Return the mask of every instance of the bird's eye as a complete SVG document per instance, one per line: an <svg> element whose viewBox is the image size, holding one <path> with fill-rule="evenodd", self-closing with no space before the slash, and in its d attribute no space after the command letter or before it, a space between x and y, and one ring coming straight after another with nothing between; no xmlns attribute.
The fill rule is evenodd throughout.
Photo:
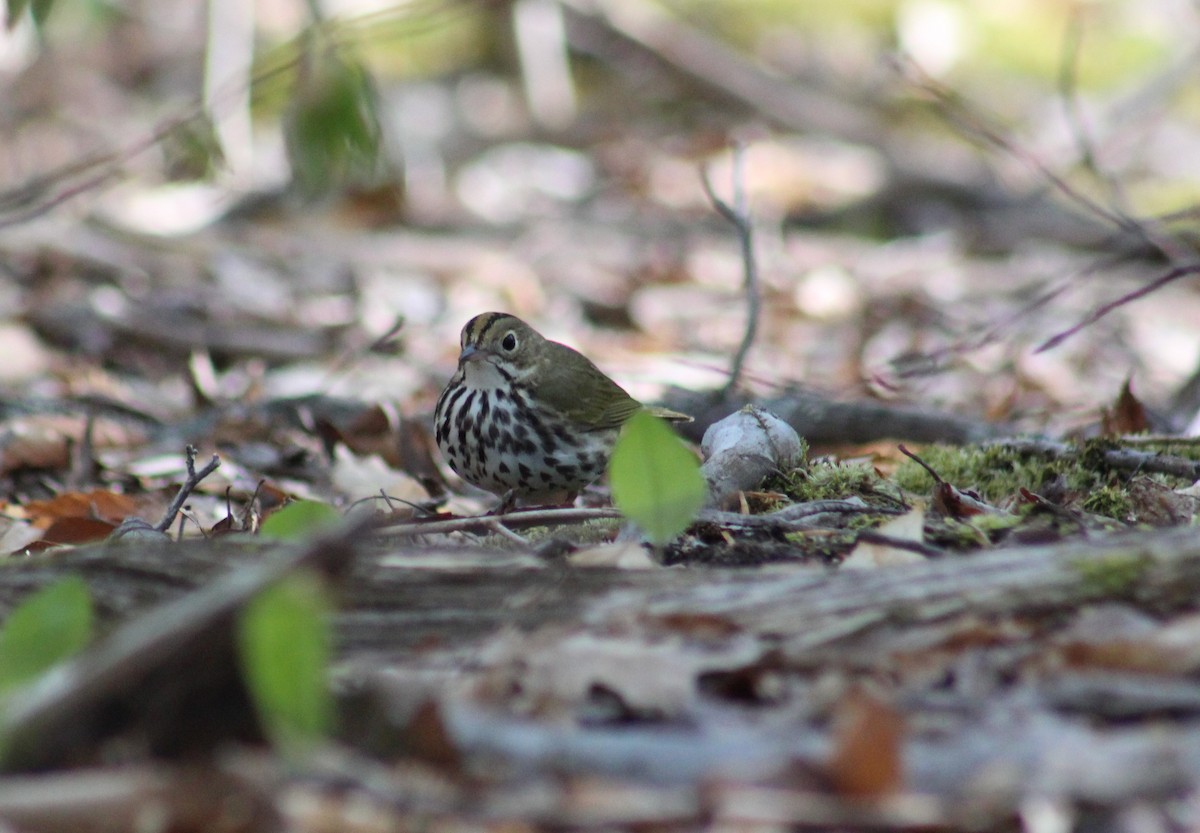
<svg viewBox="0 0 1200 833"><path fill-rule="evenodd" d="M501 345L502 349L507 352L511 352L515 350L517 346L517 338L513 332L509 332L502 338Z"/></svg>

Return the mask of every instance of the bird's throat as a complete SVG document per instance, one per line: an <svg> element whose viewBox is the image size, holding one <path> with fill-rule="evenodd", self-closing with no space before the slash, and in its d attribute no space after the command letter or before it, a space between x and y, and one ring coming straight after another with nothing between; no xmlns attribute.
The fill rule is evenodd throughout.
<svg viewBox="0 0 1200 833"><path fill-rule="evenodd" d="M505 378L500 369L491 361L477 359L468 361L463 364L464 383L470 388L482 390L492 390L503 387L507 387L509 383Z"/></svg>

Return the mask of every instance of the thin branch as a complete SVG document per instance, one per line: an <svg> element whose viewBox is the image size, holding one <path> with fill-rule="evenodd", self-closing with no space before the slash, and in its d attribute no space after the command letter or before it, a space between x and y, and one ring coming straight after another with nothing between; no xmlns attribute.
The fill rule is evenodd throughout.
<svg viewBox="0 0 1200 833"><path fill-rule="evenodd" d="M1054 348L1073 335L1124 305L1141 298L1180 278L1200 273L1200 263L1194 262L1173 269L1154 281L1101 306L1075 325L1057 334L1036 348L1035 354Z"/></svg>
<svg viewBox="0 0 1200 833"><path fill-rule="evenodd" d="M609 508L578 508L569 507L558 509L539 509L513 512L500 516L477 516L428 521L413 521L393 525L381 524L379 529L395 536L413 536L451 533L456 532L479 532L496 531L496 525L501 524L510 529L563 524L602 519L617 519L623 517L619 511Z"/></svg>
<svg viewBox="0 0 1200 833"><path fill-rule="evenodd" d="M945 483L940 476L932 467L916 454L912 452L902 443L898 445L898 450L903 454L908 457L925 470L929 475L935 484L940 484Z"/></svg>
<svg viewBox="0 0 1200 833"><path fill-rule="evenodd" d="M744 275L743 285L747 300L747 320L743 337L730 367L729 378L721 393L722 398L728 397L736 387L741 376L746 357L756 337L761 309L761 296L753 240L753 223L749 207L745 184L745 148L739 143L734 146L732 152L732 178L733 206L717 197L706 169L702 172L701 180L705 192L716 211L734 226L740 244Z"/></svg>
<svg viewBox="0 0 1200 833"><path fill-rule="evenodd" d="M218 468L220 464L220 458L214 454L210 461L199 472L195 468L195 458L198 450L193 446L187 445L186 452L187 479L181 487L163 517L153 528L164 533L170 526L188 498L202 480Z"/></svg>
<svg viewBox="0 0 1200 833"><path fill-rule="evenodd" d="M1075 138L1082 166L1106 187L1111 201L1121 215L1131 220L1147 241L1170 259L1177 260L1189 257L1187 247L1179 245L1174 239L1160 231L1162 224L1154 216L1137 218L1121 180L1102 167L1094 138L1086 123L1078 94L1078 67L1084 31L1083 14L1077 10L1070 15L1064 36L1063 55L1059 78L1059 88L1067 121Z"/></svg>
<svg viewBox="0 0 1200 833"><path fill-rule="evenodd" d="M528 539L509 529L505 526L499 517L493 516L489 519L488 527L492 532L515 543L523 546L527 546L531 543Z"/></svg>
<svg viewBox="0 0 1200 833"><path fill-rule="evenodd" d="M946 555L946 550L917 541L903 539L881 533L874 530L862 530L855 537L855 543L867 543L913 552L929 558L936 558Z"/></svg>
<svg viewBox="0 0 1200 833"><path fill-rule="evenodd" d="M795 504L774 512L758 515L746 515L735 512L707 509L701 512L696 521L733 529L768 529L782 531L789 531L811 529L819 526L826 520L826 516L847 516L863 514L880 515L900 515L904 510L869 505L859 500L818 500Z"/></svg>
<svg viewBox="0 0 1200 833"><path fill-rule="evenodd" d="M1169 259L1177 261L1188 256L1188 249L1169 237L1158 233L1143 220L1115 208L1105 206L1078 189L1036 156L1018 145L1005 135L1001 128L989 123L988 119L951 90L923 72L913 60L902 58L899 63L900 71L914 87L928 95L943 108L943 113L965 132L973 134L980 140L1005 152L1043 177L1064 197L1093 216L1149 245Z"/></svg>
<svg viewBox="0 0 1200 833"><path fill-rule="evenodd" d="M1079 65L1084 29L1082 16L1077 9L1068 16L1067 24L1064 32L1058 78L1058 86L1065 116L1072 129L1072 134L1081 160L1084 166L1093 171L1097 171L1097 156L1093 140L1084 119L1078 95L1078 79Z"/></svg>

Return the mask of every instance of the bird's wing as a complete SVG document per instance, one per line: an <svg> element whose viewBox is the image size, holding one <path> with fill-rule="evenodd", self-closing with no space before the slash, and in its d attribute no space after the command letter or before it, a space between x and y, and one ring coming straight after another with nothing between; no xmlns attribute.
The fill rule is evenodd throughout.
<svg viewBox="0 0 1200 833"><path fill-rule="evenodd" d="M589 360L564 345L550 342L546 360L548 367L562 367L568 351L574 354L570 363L575 370L571 374L547 372L540 374L543 380L538 387L537 395L551 409L563 414L571 422L580 426L581 430L601 430L618 428L643 406L602 372Z"/></svg>

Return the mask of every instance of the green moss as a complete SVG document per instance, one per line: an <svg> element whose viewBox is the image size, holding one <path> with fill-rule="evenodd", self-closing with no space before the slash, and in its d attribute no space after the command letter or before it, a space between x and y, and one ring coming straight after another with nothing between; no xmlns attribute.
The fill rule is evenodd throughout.
<svg viewBox="0 0 1200 833"><path fill-rule="evenodd" d="M993 503L1016 494L1023 487L1036 492L1064 476L1070 480L1071 466L1070 461L1049 459L1028 455L1020 455L1004 445L981 447L930 446L921 450L919 455L943 480L959 489L976 492L985 500ZM909 459L901 465L893 479L896 484L907 491L919 494L930 494L934 485L933 479L925 469Z"/></svg>
<svg viewBox="0 0 1200 833"><path fill-rule="evenodd" d="M1092 592L1106 596L1128 595L1135 587L1150 566L1150 560L1141 555L1112 555L1099 558L1080 559L1072 562L1072 566L1080 575L1086 587Z"/></svg>
<svg viewBox="0 0 1200 833"><path fill-rule="evenodd" d="M853 548L858 537L851 531L830 534L826 531L796 531L785 534L786 540L804 552L806 557L830 563L839 563ZM878 522L879 518L873 519Z"/></svg>
<svg viewBox="0 0 1200 833"><path fill-rule="evenodd" d="M1081 502L1081 507L1087 512L1119 520L1128 520L1133 512L1133 506L1127 494L1122 488L1112 485L1105 485L1088 492Z"/></svg>
<svg viewBox="0 0 1200 833"><path fill-rule="evenodd" d="M1125 487L1127 474L1110 468L1104 460L1104 452L1117 446L1112 440L1096 439L1082 444L1069 454L1055 456L1032 453L1005 445L974 447L931 446L920 450L919 455L944 481L961 490L974 492L994 506L1016 498L1022 488L1037 493L1053 492L1066 508L1075 508L1126 523L1135 512ZM934 480L923 467L912 461L901 464L892 481L909 495L926 496L932 493ZM1200 458L1200 446L1182 441L1163 440L1161 453ZM1153 479L1173 488L1186 484L1176 478L1152 474ZM1160 451L1148 443L1139 445L1147 451Z"/></svg>
<svg viewBox="0 0 1200 833"><path fill-rule="evenodd" d="M574 524L540 527L518 530L518 534L531 544L535 545L556 538L565 539L582 546L611 542L623 523L619 518L589 520ZM511 539L498 534L490 534L483 539L488 545L503 549L519 549L522 547Z"/></svg>
<svg viewBox="0 0 1200 833"><path fill-rule="evenodd" d="M871 465L860 463L843 463L825 460L816 460L803 467L769 477L764 484L764 489L782 492L794 501L803 502L818 500L841 499L856 495L865 498L876 493L884 483Z"/></svg>

